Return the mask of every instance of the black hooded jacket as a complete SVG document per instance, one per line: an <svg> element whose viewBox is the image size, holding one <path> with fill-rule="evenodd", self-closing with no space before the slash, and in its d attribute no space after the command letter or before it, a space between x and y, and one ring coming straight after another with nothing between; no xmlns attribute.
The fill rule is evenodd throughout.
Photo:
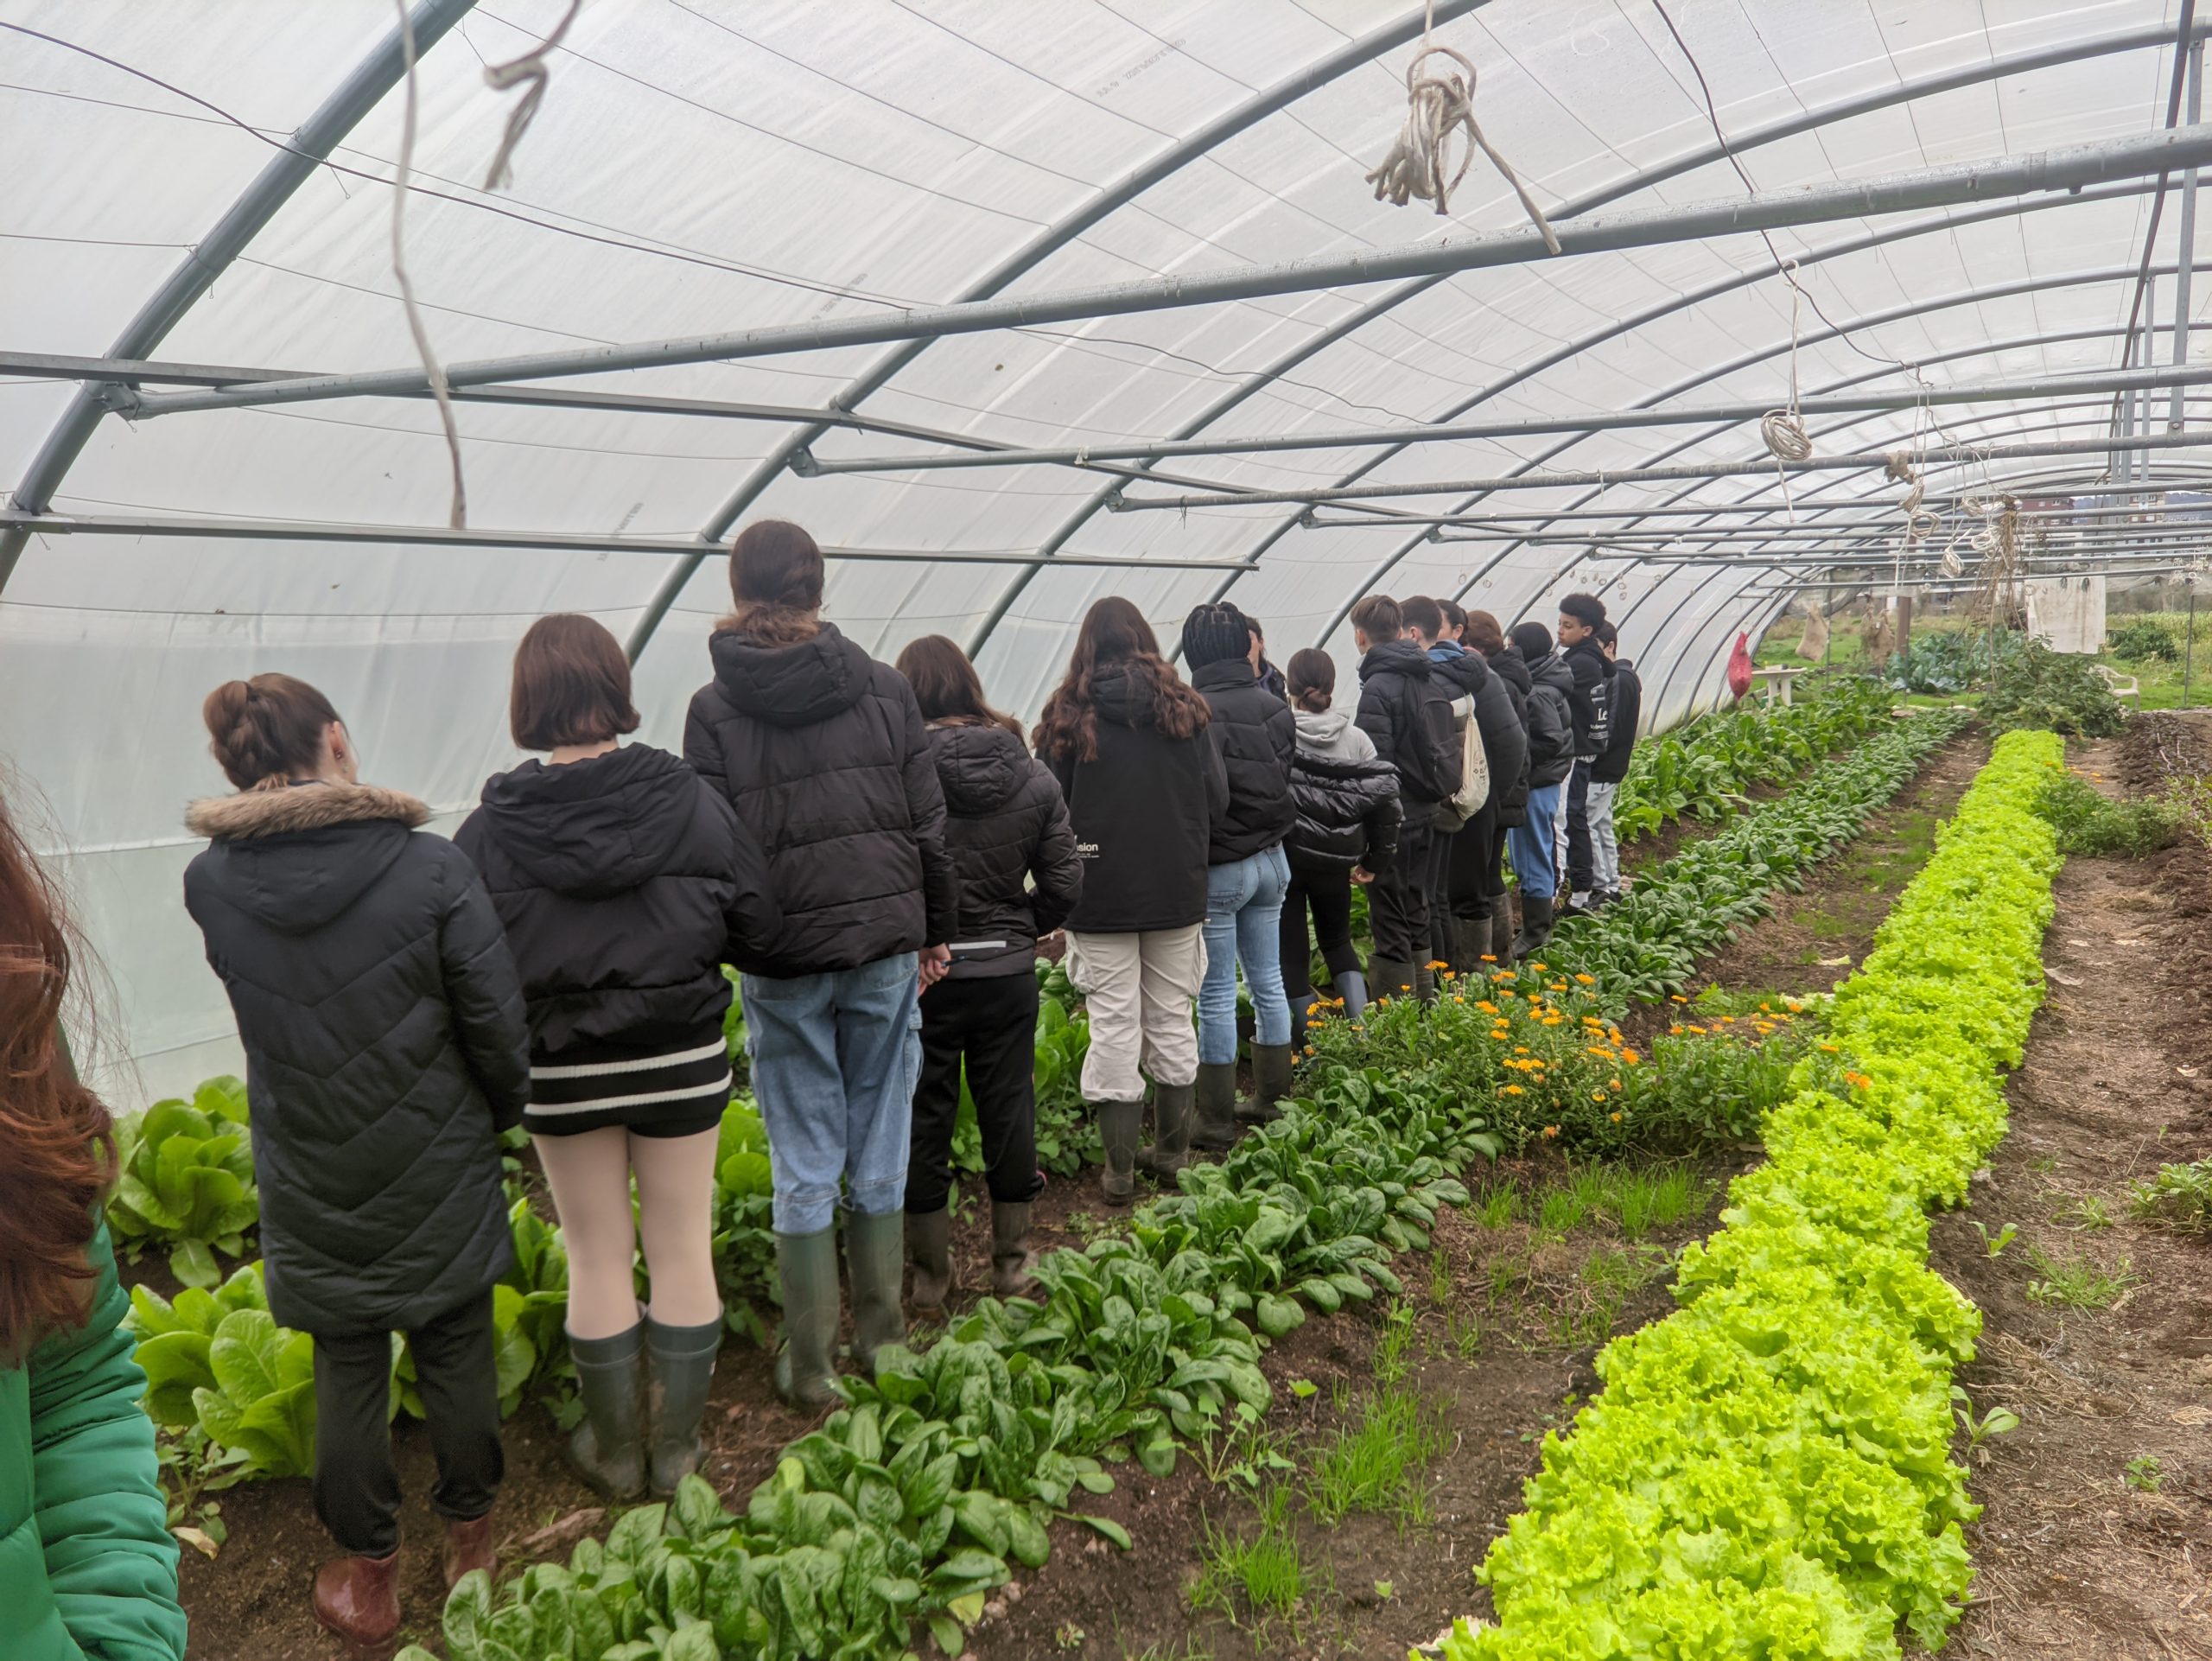
<svg viewBox="0 0 2212 1661"><path fill-rule="evenodd" d="M1593 783L1618 783L1624 780L1630 763L1641 714L1641 684L1630 659L1621 659L1612 664L1609 696L1610 741L1592 767L1591 778Z"/></svg>
<svg viewBox="0 0 2212 1661"><path fill-rule="evenodd" d="M760 846L728 803L679 758L648 745L631 745L594 758L554 767L532 760L486 782L481 804L456 832L455 842L477 866L505 927L527 1001L533 1061L548 1066L575 1047L611 1046L651 1052L718 1038L731 993L721 967L733 948L760 953L772 948L782 926Z"/></svg>
<svg viewBox="0 0 2212 1661"><path fill-rule="evenodd" d="M1362 688L1355 722L1374 741L1378 754L1397 769L1402 811L1407 824L1428 823L1436 804L1459 790L1460 769L1459 742L1450 707L1457 691L1433 675L1429 659L1415 641L1399 640L1371 646L1358 665Z"/></svg>
<svg viewBox="0 0 2212 1661"><path fill-rule="evenodd" d="M781 978L841 971L950 941L957 926L957 882L946 840L944 801L918 706L906 680L823 622L814 638L790 646L767 646L724 628L709 640L715 678L693 696L687 720L683 755L709 785L726 796L764 850L783 926L772 950L757 951L734 941L731 962L746 971Z"/></svg>
<svg viewBox="0 0 2212 1661"><path fill-rule="evenodd" d="M1510 647L1495 656L1485 656L1485 664L1506 696L1521 733L1523 763L1509 787L1498 787L1494 772L1494 789L1497 793L1500 826L1509 828L1524 824L1529 791L1529 754L1531 745L1527 703L1534 690L1524 660Z"/></svg>
<svg viewBox="0 0 2212 1661"><path fill-rule="evenodd" d="M1557 650L1528 666L1533 687L1527 703L1530 786L1535 789L1560 782L1571 772L1576 757L1573 714L1574 689L1573 672Z"/></svg>
<svg viewBox="0 0 2212 1661"><path fill-rule="evenodd" d="M1465 648L1455 655L1431 656L1435 674L1462 696L1471 697L1491 783L1488 801L1502 801L1509 788L1520 786L1526 767L1528 745L1527 735L1511 693L1478 652Z"/></svg>
<svg viewBox="0 0 2212 1661"><path fill-rule="evenodd" d="M1229 793L1228 809L1214 824L1211 839L1210 862L1224 865L1281 843L1298 818L1291 798L1290 766L1296 749L1296 726L1288 703L1260 685L1248 659L1229 659L1205 665L1193 671L1190 684L1205 698L1213 717L1209 729L1223 758Z"/></svg>
<svg viewBox="0 0 2212 1661"><path fill-rule="evenodd" d="M185 901L230 998L246 1054L265 1284L270 1311L280 1325L323 1333L413 1328L483 1294L513 1261L497 1134L519 1123L530 1092L524 998L498 917L468 858L443 837L413 834L429 810L402 792L356 785L316 784L249 792L194 804L187 826L212 843L185 871Z"/></svg>
<svg viewBox="0 0 2212 1661"><path fill-rule="evenodd" d="M957 941L1004 940L1002 950L957 957L950 972L955 979L1032 973L1037 939L1061 926L1083 892L1083 872L1062 792L1049 770L1031 757L1019 734L994 724L950 721L930 725L928 734L949 813L947 835L959 881Z"/></svg>
<svg viewBox="0 0 2212 1661"><path fill-rule="evenodd" d="M1093 674L1091 686L1096 720L1097 754L1091 761L1053 754L1046 762L1062 789L1083 869L1081 896L1065 925L1077 932L1126 933L1181 928L1204 922L1207 907L1207 875L1213 826L1226 812L1230 793L1220 754L1207 731L1180 740L1163 735L1154 722L1150 685L1121 665L1108 665Z"/></svg>
<svg viewBox="0 0 2212 1661"><path fill-rule="evenodd" d="M1607 748L1610 739L1610 685L1612 670L1594 635L1586 635L1572 645L1560 648L1559 656L1571 673L1573 689L1569 703L1573 719L1574 755L1579 759L1593 759Z"/></svg>

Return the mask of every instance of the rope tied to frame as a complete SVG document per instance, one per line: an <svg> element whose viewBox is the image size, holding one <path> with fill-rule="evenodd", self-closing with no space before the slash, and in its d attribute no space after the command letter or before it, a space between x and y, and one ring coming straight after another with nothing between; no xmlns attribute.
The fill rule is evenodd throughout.
<svg viewBox="0 0 2212 1661"><path fill-rule="evenodd" d="M486 85L501 92L527 82L528 89L510 113L500 143L486 175L484 188L487 191L499 189L512 183L512 156L532 122L545 95L550 76L545 56L560 45L579 13L583 0L573 0L554 29L524 54L505 63L484 67Z"/></svg>
<svg viewBox="0 0 2212 1661"><path fill-rule="evenodd" d="M1783 271L1792 290L1792 335L1789 361L1789 389L1787 406L1767 412L1760 420L1759 433L1774 460L1789 524L1796 522L1785 464L1802 462L1811 458L1815 449L1799 410L1798 353L1800 339L1800 309L1803 295L1794 277L1796 261L1789 261Z"/></svg>
<svg viewBox="0 0 2212 1661"><path fill-rule="evenodd" d="M1414 198L1433 201L1438 216L1447 214L1449 196L1465 177L1478 148L1510 185L1552 255L1561 252L1560 244L1542 210L1510 163L1488 140L1474 117L1472 101L1478 77L1474 64L1460 52L1433 42L1434 0L1428 0L1421 48L1409 63L1406 74L1408 99L1407 116L1392 149L1364 180L1375 187L1375 198L1401 207ZM1456 168L1446 179L1452 137L1464 130L1465 142ZM1447 59L1465 73L1423 70L1432 59Z"/></svg>
<svg viewBox="0 0 2212 1661"><path fill-rule="evenodd" d="M1925 484L1919 475L1910 451L1901 449L1885 454L1885 477L1891 481L1904 483L1908 487L1899 506L1905 517L1905 540L1908 546L1916 544L1940 525L1938 515L1924 507Z"/></svg>
<svg viewBox="0 0 2212 1661"><path fill-rule="evenodd" d="M392 269L407 324L435 400L451 461L452 489L449 525L454 530L466 529L467 500L461 455L453 405L445 372L431 346L405 265L404 210L410 192L417 115L417 62L408 0L395 0L400 19L404 78L402 134L395 170L391 234Z"/></svg>

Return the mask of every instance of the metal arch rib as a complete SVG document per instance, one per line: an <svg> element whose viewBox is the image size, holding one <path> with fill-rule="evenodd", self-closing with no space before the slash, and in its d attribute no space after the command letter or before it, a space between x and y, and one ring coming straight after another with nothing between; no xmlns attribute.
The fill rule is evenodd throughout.
<svg viewBox="0 0 2212 1661"><path fill-rule="evenodd" d="M1720 143L1709 144L1573 199L1550 215L1554 220L1571 218L1716 161L1866 113L1992 80L2096 56L2173 46L2176 31L2164 27L2140 29L2018 54L1936 74L1783 119ZM1332 344L1448 279L1433 277L1414 279L1359 307L1222 396L1176 430L1173 437L1192 437ZM1049 559L1014 577L966 644L971 658L978 653L1038 572L1049 568ZM1120 487L1119 480L1102 487L1047 538L1039 551L1054 554L1105 506ZM1569 350L1549 354L1454 408L1456 415L1573 353ZM2212 20L2191 31L2200 37L2212 33Z"/></svg>
<svg viewBox="0 0 2212 1661"><path fill-rule="evenodd" d="M1345 45L1218 117L1103 189L998 264L958 296L960 303L990 298L1145 191L1281 109L1423 33L1426 14L1420 10ZM797 429L768 454L698 532L702 549L667 574L631 632L626 652L634 665L682 590L740 517L785 472L797 454L830 430L823 425ZM933 342L923 339L899 346L830 400L842 410L877 392ZM1435 22L1454 20L1490 3L1490 0L1436 0Z"/></svg>
<svg viewBox="0 0 2212 1661"><path fill-rule="evenodd" d="M125 327L106 355L121 359L149 358L173 328L334 149L404 75L404 41L397 24L297 130ZM12 493L14 507L42 513L107 410L96 386L80 384ZM420 0L410 16L417 60L473 9L476 0ZM0 592L4 590L29 533L15 529L0 535Z"/></svg>

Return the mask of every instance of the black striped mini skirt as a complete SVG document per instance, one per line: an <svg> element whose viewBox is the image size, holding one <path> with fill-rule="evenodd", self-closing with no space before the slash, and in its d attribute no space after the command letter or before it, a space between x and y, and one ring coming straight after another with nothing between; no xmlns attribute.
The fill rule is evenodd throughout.
<svg viewBox="0 0 2212 1661"><path fill-rule="evenodd" d="M531 1060L531 1099L524 1117L524 1127L534 1136L560 1136L620 1126L642 1136L677 1137L717 1128L732 1091L732 1073L725 1041L719 1025L677 1045L625 1046L610 1042L578 1045Z"/></svg>

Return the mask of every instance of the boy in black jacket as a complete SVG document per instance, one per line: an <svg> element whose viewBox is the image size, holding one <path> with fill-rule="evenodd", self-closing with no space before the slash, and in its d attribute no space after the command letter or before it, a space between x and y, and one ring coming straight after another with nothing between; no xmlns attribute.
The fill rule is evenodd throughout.
<svg viewBox="0 0 2212 1661"><path fill-rule="evenodd" d="M1640 720L1642 686L1630 662L1618 656L1618 636L1613 622L1600 623L1596 636L1612 671L1609 688L1609 743L1592 765L1587 795L1587 817L1592 841L1594 904L1610 904L1620 899L1618 845L1613 820L1614 800L1629 769Z"/></svg>
<svg viewBox="0 0 2212 1661"><path fill-rule="evenodd" d="M1556 637L1561 655L1574 680L1569 701L1573 719L1575 760L1564 792L1564 843L1560 875L1569 897L1564 910L1567 915L1587 912L1593 883L1593 860L1587 805L1592 766L1610 742L1608 690L1611 669L1598 642L1596 630L1605 622L1605 608L1594 595L1575 592L1560 600Z"/></svg>
<svg viewBox="0 0 2212 1661"><path fill-rule="evenodd" d="M1417 641L1405 640L1402 609L1389 595L1370 595L1351 614L1362 686L1356 722L1398 773L1402 814L1397 857L1370 887L1370 918L1375 945L1370 983L1379 996L1414 991L1428 980L1435 809L1440 802L1456 792L1460 780L1459 751L1450 705L1456 690L1433 676L1432 663Z"/></svg>

